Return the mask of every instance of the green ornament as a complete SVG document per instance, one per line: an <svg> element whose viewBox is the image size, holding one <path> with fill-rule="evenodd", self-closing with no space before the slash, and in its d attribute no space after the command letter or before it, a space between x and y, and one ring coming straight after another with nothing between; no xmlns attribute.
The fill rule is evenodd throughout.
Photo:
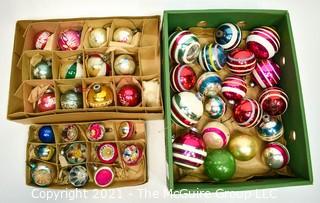
<svg viewBox="0 0 320 203"><path fill-rule="evenodd" d="M224 149L216 149L218 150L213 150L208 152L207 156L204 162L204 169L207 176L214 180L218 182L227 180L231 179L234 174L236 169L236 165L235 160L231 153L228 151Z"/></svg>

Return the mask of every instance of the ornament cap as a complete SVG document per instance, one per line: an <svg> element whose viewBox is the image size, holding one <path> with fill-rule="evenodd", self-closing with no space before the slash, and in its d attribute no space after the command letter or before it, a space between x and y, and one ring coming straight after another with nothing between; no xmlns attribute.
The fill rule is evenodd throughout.
<svg viewBox="0 0 320 203"><path fill-rule="evenodd" d="M94 84L93 89L95 93L97 93L101 92L101 85L99 84Z"/></svg>

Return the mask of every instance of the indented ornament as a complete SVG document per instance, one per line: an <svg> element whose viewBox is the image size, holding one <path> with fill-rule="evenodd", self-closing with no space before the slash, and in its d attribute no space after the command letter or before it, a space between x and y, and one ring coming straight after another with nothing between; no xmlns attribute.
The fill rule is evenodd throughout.
<svg viewBox="0 0 320 203"><path fill-rule="evenodd" d="M218 44L212 45L214 44L206 44L201 50L198 59L198 61L200 65L204 71L214 72L218 72L219 71L225 66L226 62L226 58L227 58L223 48Z"/></svg>
<svg viewBox="0 0 320 203"><path fill-rule="evenodd" d="M208 116L212 119L218 119L222 117L225 113L227 109L226 104L222 98L216 95L217 96L209 97L207 98L204 103L204 109Z"/></svg>
<svg viewBox="0 0 320 203"><path fill-rule="evenodd" d="M205 72L198 78L196 86L198 91L202 96L207 97L211 97L216 95L220 92L221 88L221 85L222 81L219 75L213 72Z"/></svg>
<svg viewBox="0 0 320 203"><path fill-rule="evenodd" d="M45 161L50 161L55 153L55 148L53 146L49 145L38 145L35 149L35 154L37 158Z"/></svg>
<svg viewBox="0 0 320 203"><path fill-rule="evenodd" d="M124 147L122 154L122 159L126 165L133 166L138 164L141 160L143 156L143 149L142 147L135 144L130 144Z"/></svg>
<svg viewBox="0 0 320 203"><path fill-rule="evenodd" d="M120 27L116 29L113 34L113 41L126 43L130 44L132 42L133 36L133 31L130 29L126 27Z"/></svg>
<svg viewBox="0 0 320 203"><path fill-rule="evenodd" d="M258 145L254 137L253 137L249 135L239 133L237 134L233 134L228 146L229 150L237 160L242 161L247 161L252 159L256 154L258 150Z"/></svg>
<svg viewBox="0 0 320 203"><path fill-rule="evenodd" d="M117 145L113 143L103 143L99 145L97 149L97 156L102 163L109 164L113 164L116 160L118 157L118 152Z"/></svg>
<svg viewBox="0 0 320 203"><path fill-rule="evenodd" d="M121 106L126 106L131 107L136 106L141 103L141 92L139 88L135 85L128 84L123 86L117 92L118 101Z"/></svg>
<svg viewBox="0 0 320 203"><path fill-rule="evenodd" d="M106 76L110 76L111 74L111 67L109 63L107 61L107 56L104 56L100 54L93 54L95 55L90 55L87 61L86 67L87 71L89 77L95 77Z"/></svg>
<svg viewBox="0 0 320 203"><path fill-rule="evenodd" d="M265 164L271 168L272 169L278 169L282 168L288 164L290 160L290 155L288 149L283 145L277 142L273 142L266 144L265 148L262 153L262 158Z"/></svg>
<svg viewBox="0 0 320 203"><path fill-rule="evenodd" d="M253 77L253 81L258 84L263 88L271 87L276 85L279 83L281 74L281 70L280 67L276 63L271 60L262 60L258 62L257 63L255 68L252 72Z"/></svg>
<svg viewBox="0 0 320 203"><path fill-rule="evenodd" d="M102 187L107 187L113 182L114 178L114 173L111 168L106 166L101 166L103 167L98 168L95 173L94 176L94 181L97 186Z"/></svg>
<svg viewBox="0 0 320 203"><path fill-rule="evenodd" d="M81 35L80 31L69 29L60 33L58 37L58 45L60 49L60 50L64 51L69 50L75 50L79 48L80 44Z"/></svg>
<svg viewBox="0 0 320 203"><path fill-rule="evenodd" d="M107 34L106 29L102 28L103 27L99 27L97 28L92 28L89 30L89 34L88 41L91 48L98 48L104 46L102 45L106 45L107 39Z"/></svg>
<svg viewBox="0 0 320 203"><path fill-rule="evenodd" d="M77 166L73 166L70 171L69 174L68 178L70 183L75 187L81 187L85 185L88 182L89 178L87 170L84 166L78 165Z"/></svg>
<svg viewBox="0 0 320 203"><path fill-rule="evenodd" d="M136 69L136 65L134 59L131 55L125 54L124 54L116 57L114 61L114 70L117 75L130 75L134 74Z"/></svg>
<svg viewBox="0 0 320 203"><path fill-rule="evenodd" d="M239 46L240 42L241 42L242 36L240 28L235 24L229 23L225 23L217 27L217 29L215 35L215 40L225 51L229 51L234 49Z"/></svg>
<svg viewBox="0 0 320 203"><path fill-rule="evenodd" d="M283 89L276 87L272 87L265 89L261 94L259 98L259 102L263 111L267 113L272 116L276 116L281 115L285 112L288 107L288 101L289 99L287 95L283 90Z"/></svg>
<svg viewBox="0 0 320 203"><path fill-rule="evenodd" d="M73 60L62 63L61 67L60 65L59 74L61 79L70 79L81 78L85 77L85 70L83 69L83 65L81 56L79 56L77 60L73 61Z"/></svg>
<svg viewBox="0 0 320 203"><path fill-rule="evenodd" d="M41 142L46 143L54 143L55 141L54 133L52 127L50 126L43 126L39 129L38 134L38 136Z"/></svg>
<svg viewBox="0 0 320 203"><path fill-rule="evenodd" d="M284 131L283 125L281 121L279 119L270 117L270 116L266 114L264 115L263 116L263 122L258 125L257 127L258 135L262 140L267 141L274 141L278 139L283 135Z"/></svg>
<svg viewBox="0 0 320 203"><path fill-rule="evenodd" d="M242 99L246 94L247 90L247 86L245 81L243 78L236 76L228 76L230 77L226 77L224 81L222 83L222 89L221 91L223 96L227 99L230 104L234 104Z"/></svg>
<svg viewBox="0 0 320 203"><path fill-rule="evenodd" d="M31 171L31 177L33 182L37 185L42 187L49 186L53 181L54 180L56 171L53 166L46 163L36 162L32 162L34 163L30 163Z"/></svg>
<svg viewBox="0 0 320 203"><path fill-rule="evenodd" d="M68 163L73 164L78 164L83 163L86 161L87 157L87 148L85 144L79 143L74 143L66 146L64 150L61 151L61 154L64 155L68 162Z"/></svg>
<svg viewBox="0 0 320 203"><path fill-rule="evenodd" d="M33 79L52 79L52 65L50 60L43 60L43 59L33 67L32 71L32 75Z"/></svg>
<svg viewBox="0 0 320 203"><path fill-rule="evenodd" d="M113 102L113 92L111 88L105 84L97 83L95 83L89 87L89 90L87 94L87 102L89 106L90 107L94 108L105 107L111 105Z"/></svg>
<svg viewBox="0 0 320 203"><path fill-rule="evenodd" d="M51 111L56 109L56 99L54 91L52 88L48 88L43 95L38 98L36 105L36 111L41 112Z"/></svg>
<svg viewBox="0 0 320 203"><path fill-rule="evenodd" d="M132 138L135 132L135 127L133 122L129 121L124 121L120 123L118 130L119 135L121 139L127 139L127 140Z"/></svg>
<svg viewBox="0 0 320 203"><path fill-rule="evenodd" d="M256 59L254 55L251 51L244 49L240 49L238 48L229 53L227 58L227 62L228 68L233 75L244 76L250 74L255 67L256 65Z"/></svg>
<svg viewBox="0 0 320 203"><path fill-rule="evenodd" d="M171 69L170 73L171 85L172 90L177 91L175 92L189 91L194 87L197 79L196 73L194 71L189 65L182 65L178 64L178 65Z"/></svg>
<svg viewBox="0 0 320 203"><path fill-rule="evenodd" d="M82 93L78 92L77 92L74 90L69 90L62 94L61 93L60 102L62 109L75 109L82 108L83 106L83 102Z"/></svg>
<svg viewBox="0 0 320 203"><path fill-rule="evenodd" d="M106 131L105 127L101 124L97 123L91 123L88 127L86 131L86 135L89 140L92 141L98 141L102 139Z"/></svg>
<svg viewBox="0 0 320 203"><path fill-rule="evenodd" d="M202 131L202 136L207 149L218 149L226 147L229 141L230 137L230 132L228 128L223 124L219 122L208 122L204 127Z"/></svg>
<svg viewBox="0 0 320 203"><path fill-rule="evenodd" d="M262 116L262 110L259 105L257 101L253 99L244 99L242 100L234 106L233 113L234 119L238 124L239 126L244 127L248 127L248 128L256 126L261 120Z"/></svg>
<svg viewBox="0 0 320 203"><path fill-rule="evenodd" d="M79 136L79 131L76 125L74 124L69 124L71 125L66 125L63 129L61 135L64 142L72 142L77 140Z"/></svg>
<svg viewBox="0 0 320 203"><path fill-rule="evenodd" d="M41 50L45 49L46 46L48 41L49 41L49 39L52 35L53 33L49 31L45 30L43 31L41 31L36 34L34 38L34 47L37 49Z"/></svg>

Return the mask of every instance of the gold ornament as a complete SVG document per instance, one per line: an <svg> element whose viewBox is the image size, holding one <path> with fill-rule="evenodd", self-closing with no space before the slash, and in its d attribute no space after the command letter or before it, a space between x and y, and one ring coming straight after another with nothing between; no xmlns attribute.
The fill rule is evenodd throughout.
<svg viewBox="0 0 320 203"><path fill-rule="evenodd" d="M113 41L122 42L130 44L132 40L133 36L133 31L130 29L126 27L122 27L118 28L114 31L113 36Z"/></svg>
<svg viewBox="0 0 320 203"><path fill-rule="evenodd" d="M121 55L120 55L115 59L114 64L114 69L116 74L119 75L129 75L134 74L136 66L135 62L132 56L125 54Z"/></svg>
<svg viewBox="0 0 320 203"><path fill-rule="evenodd" d="M229 143L229 149L230 151L237 160L243 161L247 161L253 158L256 154L258 150L258 145L256 141L252 136L244 134L239 134L233 136Z"/></svg>
<svg viewBox="0 0 320 203"><path fill-rule="evenodd" d="M87 95L87 102L90 108L91 107L96 108L100 107L104 107L108 106L113 103L113 92L110 87L107 86L103 84L98 84L96 83L89 87L89 91Z"/></svg>

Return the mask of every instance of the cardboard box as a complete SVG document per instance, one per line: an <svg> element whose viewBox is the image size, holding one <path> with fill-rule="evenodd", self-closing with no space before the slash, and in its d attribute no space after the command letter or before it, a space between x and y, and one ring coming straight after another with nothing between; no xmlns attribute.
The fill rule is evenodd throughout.
<svg viewBox="0 0 320 203"><path fill-rule="evenodd" d="M277 10L223 10L189 10L165 11L163 18L162 40L163 66L162 72L163 78L164 105L165 113L166 154L167 164L167 184L169 189L173 192L185 192L243 190L280 187L313 184L311 161L309 149L307 129L304 112L303 99L300 82L298 66L289 15L287 11ZM244 32L263 25L272 26L278 31L281 39L281 47L279 52L274 58L276 62L282 64L283 75L281 76L280 87L283 88L290 98L289 107L287 111L282 118L285 130L284 138L291 157L287 170L290 170L291 176L283 176L280 171L272 176L255 176L247 178L241 181L232 182L214 183L210 181L201 182L197 181L180 181L175 175L178 169L173 163L172 136L176 133L175 125L171 119L171 100L173 93L170 88L170 72L169 48L168 39L170 34L174 32L177 27L184 29L188 29L192 27L202 26L210 28L214 28L221 24L228 22L241 24ZM247 168L247 173L255 168ZM286 170L284 174L290 174Z"/></svg>

